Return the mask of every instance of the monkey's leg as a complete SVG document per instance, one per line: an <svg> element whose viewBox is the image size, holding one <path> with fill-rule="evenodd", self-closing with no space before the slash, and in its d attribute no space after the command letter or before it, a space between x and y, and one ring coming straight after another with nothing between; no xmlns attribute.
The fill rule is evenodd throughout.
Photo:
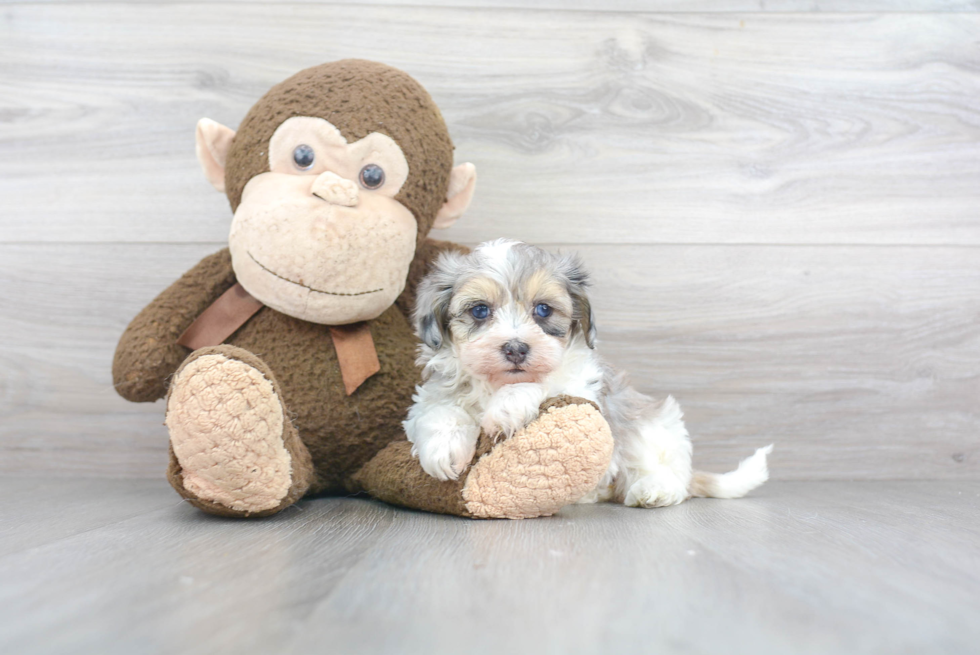
<svg viewBox="0 0 980 655"><path fill-rule="evenodd" d="M170 433L170 462L168 478L175 489L195 506L209 513L237 517L260 517L277 513L303 496L309 486L313 471L309 453L288 419L277 382L269 369L258 357L243 349L223 345L195 350L175 373L167 398L166 424Z"/></svg>
<svg viewBox="0 0 980 655"><path fill-rule="evenodd" d="M411 444L405 440L390 444L356 473L351 484L352 490L365 491L380 500L421 510L478 518L527 518L551 515L564 506L575 502L594 489L608 468L612 456L613 440L607 423L592 403L579 398L559 397L545 402L537 419L512 437L494 444L483 432L480 436L474 462L456 481L439 481L425 473L411 453Z"/></svg>

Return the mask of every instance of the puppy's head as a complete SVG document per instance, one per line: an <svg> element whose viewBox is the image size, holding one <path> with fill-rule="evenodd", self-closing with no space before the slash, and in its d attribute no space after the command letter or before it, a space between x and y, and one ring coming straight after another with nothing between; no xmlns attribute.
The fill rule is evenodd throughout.
<svg viewBox="0 0 980 655"><path fill-rule="evenodd" d="M577 257L553 255L533 246L513 241L499 240L483 244L467 256L449 252L438 259L432 272L420 283L415 312L416 329L424 344L434 351L455 347L462 367L467 373L487 380L495 386L521 382L538 382L559 365L564 349L577 342L594 348L595 325L586 290L588 278Z"/></svg>

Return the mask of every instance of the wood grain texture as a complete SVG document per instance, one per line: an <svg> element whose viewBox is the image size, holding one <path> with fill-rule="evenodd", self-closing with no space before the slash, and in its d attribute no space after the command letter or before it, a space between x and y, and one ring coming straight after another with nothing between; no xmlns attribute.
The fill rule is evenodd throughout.
<svg viewBox="0 0 980 655"><path fill-rule="evenodd" d="M366 56L399 66L422 80L441 107L457 143L457 158L477 163L480 184L471 212L441 237L472 244L501 235L581 250L594 273L603 352L651 394L674 393L686 409L700 467L724 471L758 445L776 441L772 472L776 479L976 478L980 471L980 263L980 16L975 2L795 0L698 2L679 14L674 0L590 2L516 4L510 0L472 0L450 7L396 2L379 5L288 3L3 3L0 7L0 344L0 472L159 478L167 459L161 407L125 404L110 388L109 368L116 339L136 312L183 271L225 241L231 216L226 202L203 180L193 156L193 124L204 115L234 126L266 88L301 68L334 58Z"/></svg>
<svg viewBox="0 0 980 655"><path fill-rule="evenodd" d="M400 510L361 499L308 500L267 521L216 520L180 503L163 481L136 481L98 489L82 482L61 489L78 500L67 509L94 518L89 529L67 529L44 540L17 536L46 531L60 500L44 495L48 480L3 480L0 493L42 494L34 505L6 503L0 510L0 525L21 525L0 551L0 636L9 652L24 653L309 653L618 653L975 653L978 638L980 487L978 482L770 483L747 498L734 501L695 500L663 510L638 510L609 505L568 507L552 518L521 521L475 521ZM145 511L133 514L125 496L145 497ZM120 508L117 522L103 520L112 508Z"/></svg>
<svg viewBox="0 0 980 655"><path fill-rule="evenodd" d="M101 478L43 479L22 478L0 482L4 504L0 512L0 557L13 553L31 549L74 537L84 532L101 529L162 508L171 508L183 504L184 500L172 493L163 493L170 490L161 477L154 484Z"/></svg>
<svg viewBox="0 0 980 655"><path fill-rule="evenodd" d="M783 243L980 244L980 45L980 14L675 14L293 4L72 4L6 5L0 15L0 240L4 242L75 241L214 242L226 238L228 206L204 181L193 158L194 122L204 114L233 126L268 87L305 66L342 57L367 56L404 68L425 83L441 107L456 141L458 159L476 162L481 176L473 211L450 233L453 239L472 242L499 235L544 242L611 243Z"/></svg>
<svg viewBox="0 0 980 655"><path fill-rule="evenodd" d="M711 470L728 470L756 447L776 442L771 468L774 479L893 479L976 478L979 472L980 382L980 259L975 248L746 246L576 246L594 275L593 294L602 354L630 373L638 389L657 395L673 393L685 408L695 443L695 465ZM0 308L0 329L5 346L0 363L0 472L51 470L55 475L159 476L167 461L162 405L133 405L115 396L109 370L115 343L130 318L176 277L221 244L168 245L136 244L94 245L0 245Z"/></svg>
<svg viewBox="0 0 980 655"><path fill-rule="evenodd" d="M758 12L795 13L832 12L836 13L961 12L980 12L979 0L356 0L350 1L336 0L326 3L321 0L289 0L289 4L304 4L309 3L350 6L409 6L457 8L519 9L533 11L572 11L702 13ZM171 0L95 0L100 4L176 4ZM91 0L31 0L32 3L57 3L94 4ZM229 0L196 0L196 4L211 2L227 5ZM0 4L25 4L25 0L0 0ZM238 2L268 3L270 0L238 0Z"/></svg>

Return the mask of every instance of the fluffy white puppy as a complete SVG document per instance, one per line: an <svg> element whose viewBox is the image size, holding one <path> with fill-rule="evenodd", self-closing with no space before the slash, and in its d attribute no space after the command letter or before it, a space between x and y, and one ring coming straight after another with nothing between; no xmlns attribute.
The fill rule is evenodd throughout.
<svg viewBox="0 0 980 655"><path fill-rule="evenodd" d="M506 240L484 243L468 256L446 252L419 286L415 314L416 329L423 343L418 362L423 368L423 384L418 387L404 427L424 470L438 480L456 479L472 461L481 427L491 435L509 437L536 418L542 401L562 394L594 401L610 425L615 444L611 465L597 488L581 501L590 502L611 500L638 507L657 507L677 504L692 496L731 498L742 496L768 479L766 456L773 447L760 448L729 474L714 474L692 471L692 447L679 406L671 396L659 402L632 389L625 376L602 361L594 351L596 328L586 289L589 280L576 256L557 256L527 244Z"/></svg>

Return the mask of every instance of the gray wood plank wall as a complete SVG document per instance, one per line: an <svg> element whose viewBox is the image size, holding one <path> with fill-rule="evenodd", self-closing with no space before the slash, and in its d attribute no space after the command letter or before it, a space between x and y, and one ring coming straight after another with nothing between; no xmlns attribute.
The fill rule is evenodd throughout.
<svg viewBox="0 0 980 655"><path fill-rule="evenodd" d="M160 476L167 452L161 405L135 406L115 397L108 372L115 341L131 317L169 282L225 240L230 219L227 202L204 182L194 157L195 120L205 115L234 127L265 89L305 66L345 57L373 58L403 68L426 85L444 112L462 161L473 161L480 172L477 200L459 225L440 236L471 244L501 235L580 252L595 273L595 300L604 352L649 393L674 393L686 409L698 466L725 469L755 446L775 441L774 479L885 479L976 478L980 472L980 20L978 2L767 2L747 0L716 3L475 0L458 4L354 3L0 3L0 472L123 477Z"/></svg>

